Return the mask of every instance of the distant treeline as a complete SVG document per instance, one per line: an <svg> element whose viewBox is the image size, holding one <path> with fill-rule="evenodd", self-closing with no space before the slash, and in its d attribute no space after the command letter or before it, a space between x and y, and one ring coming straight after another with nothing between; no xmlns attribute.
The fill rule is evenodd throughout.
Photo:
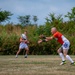
<svg viewBox="0 0 75 75"><path fill-rule="evenodd" d="M11 54L9 55L14 54L16 54L17 50L18 50L19 44L20 43L19 40L21 33L24 33L22 32L27 31L28 33L28 39L30 42L29 46L30 50L29 54L33 54L37 55L38 54L43 54L41 55L46 54L57 54L57 51L56 50L60 47L59 43L57 43L55 39L51 41L40 44L37 43L37 42L39 38L38 36L41 34L43 34L47 36L51 36L51 32L50 31L51 27L55 27L53 26L57 27L57 29L61 32L70 40L71 44L69 54L75 54L75 23L74 21L70 21L70 22L61 23L55 22L55 24L49 23L47 22L45 25L41 26L28 26L24 27L20 25L15 25L9 24L5 26L1 25L0 26L0 54ZM24 51L22 51L21 54L24 54Z"/></svg>

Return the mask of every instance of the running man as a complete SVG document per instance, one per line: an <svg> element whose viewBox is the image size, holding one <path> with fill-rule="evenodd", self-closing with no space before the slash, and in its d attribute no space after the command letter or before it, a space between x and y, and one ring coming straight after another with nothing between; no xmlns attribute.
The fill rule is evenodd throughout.
<svg viewBox="0 0 75 75"><path fill-rule="evenodd" d="M57 51L62 60L62 63L61 61L60 65L64 65L66 63L65 60L65 56L66 58L66 59L70 61L72 65L75 65L75 63L72 59L68 54L68 52L70 44L69 40L65 37L64 36L63 34L58 31L57 31L56 27L52 27L54 28L51 28L51 33L54 35L50 37L44 37L44 35L40 35L41 38L44 38L43 40L41 39L38 41L38 43L45 42L53 39L54 37L62 46L57 50L59 51Z"/></svg>
<svg viewBox="0 0 75 75"><path fill-rule="evenodd" d="M20 42L19 49L16 54L16 58L17 58L19 53L20 53L22 49L25 49L26 51L26 53L24 57L27 58L27 53L28 55L29 49L27 43L29 43L29 41L27 39L27 31L25 31L24 34L22 34L20 38Z"/></svg>

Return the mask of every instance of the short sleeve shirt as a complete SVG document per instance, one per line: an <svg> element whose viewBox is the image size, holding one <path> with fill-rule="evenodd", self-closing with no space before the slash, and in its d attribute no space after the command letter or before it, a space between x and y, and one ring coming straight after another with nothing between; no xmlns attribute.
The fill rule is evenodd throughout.
<svg viewBox="0 0 75 75"><path fill-rule="evenodd" d="M61 44L65 43L64 42L62 36L63 36L62 33L61 33L57 31L54 35L53 33L53 37Z"/></svg>

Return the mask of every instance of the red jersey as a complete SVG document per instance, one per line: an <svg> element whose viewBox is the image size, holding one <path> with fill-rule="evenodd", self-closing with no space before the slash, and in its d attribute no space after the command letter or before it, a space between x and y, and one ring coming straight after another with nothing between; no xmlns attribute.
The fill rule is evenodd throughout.
<svg viewBox="0 0 75 75"><path fill-rule="evenodd" d="M66 41L68 40L61 34L63 33L61 33L57 31L57 32L53 34L53 37L56 38L57 41L61 44L63 44L65 40Z"/></svg>

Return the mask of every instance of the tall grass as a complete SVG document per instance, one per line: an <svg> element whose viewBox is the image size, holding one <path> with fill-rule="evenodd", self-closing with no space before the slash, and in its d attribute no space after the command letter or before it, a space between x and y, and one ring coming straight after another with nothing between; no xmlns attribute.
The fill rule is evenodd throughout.
<svg viewBox="0 0 75 75"><path fill-rule="evenodd" d="M28 33L28 39L30 42L29 46L30 50L30 54L36 54L34 55L41 54L57 54L56 50L61 46L54 40L50 41L46 43L43 43L38 45L37 42L39 38L38 36L41 34L44 34L48 36L51 36L50 30L52 26L53 28L53 26L57 27L57 29L61 32L70 40L71 44L69 54L75 54L75 47L74 49L75 45L75 27L74 22L66 22L68 23L63 23L56 25L58 24L53 25L49 23L47 23L43 26L37 26L39 27L33 26L29 26L23 27L20 25L7 24L6 26L0 25L0 54L15 54L17 52L19 45L20 41L19 43L19 39L21 35L24 31L27 31Z"/></svg>

